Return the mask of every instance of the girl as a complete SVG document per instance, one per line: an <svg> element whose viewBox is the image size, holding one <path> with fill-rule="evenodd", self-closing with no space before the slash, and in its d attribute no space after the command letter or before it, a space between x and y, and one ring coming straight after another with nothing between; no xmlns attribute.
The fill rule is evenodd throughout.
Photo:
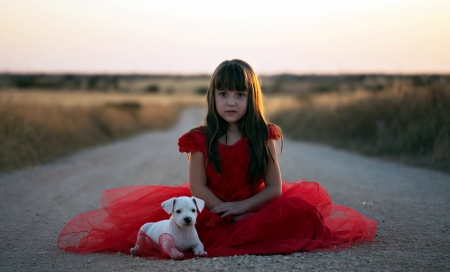
<svg viewBox="0 0 450 272"><path fill-rule="evenodd" d="M193 129L180 137L178 144L180 152L186 152L190 158L189 182L178 187L158 186L137 186L120 188L103 192L101 204L104 208L75 216L59 234L58 244L61 249L78 252L115 251L126 253L134 246L139 228L145 223L167 219L168 215L160 208L160 203L172 197L193 195L204 200L207 207L198 215L196 227L209 257L248 254L271 254L341 248L373 240L376 232L376 222L361 215L353 209L332 204L328 193L316 182L298 181L294 183L282 181L277 159L276 141L280 139L282 146L283 136L281 131L275 124L268 124L264 114L260 84L257 76L249 64L241 60L223 61L213 73L207 93L208 111L204 125ZM165 257L156 250L148 250L147 256Z"/></svg>

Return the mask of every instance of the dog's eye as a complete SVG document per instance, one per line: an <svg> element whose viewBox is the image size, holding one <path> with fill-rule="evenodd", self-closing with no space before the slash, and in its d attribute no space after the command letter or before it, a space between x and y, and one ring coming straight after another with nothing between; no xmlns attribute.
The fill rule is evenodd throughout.
<svg viewBox="0 0 450 272"><path fill-rule="evenodd" d="M195 212L197 210L193 209L192 208L192 212Z"/></svg>
<svg viewBox="0 0 450 272"><path fill-rule="evenodd" d="M181 213L181 210L176 210L176 213Z"/></svg>

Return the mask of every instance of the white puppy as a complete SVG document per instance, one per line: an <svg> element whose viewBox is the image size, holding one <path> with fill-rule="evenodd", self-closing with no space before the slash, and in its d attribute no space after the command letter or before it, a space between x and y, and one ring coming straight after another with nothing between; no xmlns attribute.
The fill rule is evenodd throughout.
<svg viewBox="0 0 450 272"><path fill-rule="evenodd" d="M204 247L198 236L195 226L197 214L203 210L205 202L197 197L184 197L172 198L162 203L162 207L167 213L172 215L169 220L164 220L154 223L145 223L139 230L143 232L155 242L159 244L161 234L168 234L172 236L175 243L176 247L165 239L162 239L162 246L172 259L183 259L185 255L178 250L184 251L190 249L192 249L195 255L205 255ZM145 239L145 236L138 234L137 241L135 247L130 249L130 253L134 255L139 252L139 244L140 240Z"/></svg>

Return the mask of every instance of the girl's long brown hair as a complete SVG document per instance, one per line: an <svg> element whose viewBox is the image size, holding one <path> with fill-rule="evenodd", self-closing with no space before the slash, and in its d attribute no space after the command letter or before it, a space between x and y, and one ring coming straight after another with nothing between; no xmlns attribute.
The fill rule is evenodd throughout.
<svg viewBox="0 0 450 272"><path fill-rule="evenodd" d="M220 160L218 153L218 139L224 135L227 131L229 124L218 115L215 105L215 90L225 90L248 91L247 112L238 122L238 128L240 133L247 137L250 151L249 183L254 184L260 176L264 174L270 159L275 164L275 158L269 147L269 135L267 118L265 116L262 97L262 93L259 79L250 65L243 61L238 59L223 61L215 70L211 77L210 83L207 92L207 106L208 106L206 119L202 127L206 132L208 156L206 161L206 165L211 162L217 172L221 173ZM283 144L283 136L280 128L275 126L280 136Z"/></svg>

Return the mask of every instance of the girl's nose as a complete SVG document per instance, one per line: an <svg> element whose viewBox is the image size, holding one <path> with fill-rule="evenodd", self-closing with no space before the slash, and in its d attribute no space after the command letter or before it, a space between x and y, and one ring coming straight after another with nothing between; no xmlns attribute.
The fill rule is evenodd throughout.
<svg viewBox="0 0 450 272"><path fill-rule="evenodd" d="M234 99L230 97L227 101L227 104L230 105L236 105L236 103Z"/></svg>

